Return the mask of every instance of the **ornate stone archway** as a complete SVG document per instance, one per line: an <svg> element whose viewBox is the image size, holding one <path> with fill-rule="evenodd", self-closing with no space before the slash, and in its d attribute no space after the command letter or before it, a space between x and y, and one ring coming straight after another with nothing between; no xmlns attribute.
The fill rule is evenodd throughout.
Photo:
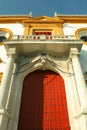
<svg viewBox="0 0 87 130"><path fill-rule="evenodd" d="M31 43L23 43L23 44L18 41L19 43L20 44L15 45L9 43L9 45L7 49L8 51L8 60L6 68L6 73L3 75L2 86L0 89L1 93L0 94L0 103L1 121L2 119L1 126L1 130L17 130L18 123L19 113L21 98L22 91L23 81L27 74L28 74L38 69L41 70L51 70L57 73L59 73L64 80L65 86L66 96L67 100L68 108L70 123L72 130L82 129L86 130L86 113L87 104L85 104L87 97L86 88L83 75L82 73L80 64L78 56L79 54L79 50L81 46L81 44L77 45L77 42L74 47L74 45L73 41L66 43L68 41L65 41L59 44L57 43L53 44L54 43L49 43L45 44L42 41L42 44L40 43L35 44ZM19 51L16 58L17 62L15 62L16 47L18 51L19 49ZM25 50L20 50L25 46ZM33 45L35 45L34 49L33 49ZM81 79L81 82L79 82L79 79ZM57 48L55 49L55 44ZM50 45L52 44L53 48ZM64 52L68 52L69 53L64 53ZM26 52L28 52L27 54L26 56ZM6 122L5 124L4 126L4 122ZM82 124L79 122L83 122ZM27 47L32 46L29 48ZM41 51L38 50L42 49L41 50ZM83 99L84 96L84 101ZM18 45L18 49L17 46Z"/></svg>

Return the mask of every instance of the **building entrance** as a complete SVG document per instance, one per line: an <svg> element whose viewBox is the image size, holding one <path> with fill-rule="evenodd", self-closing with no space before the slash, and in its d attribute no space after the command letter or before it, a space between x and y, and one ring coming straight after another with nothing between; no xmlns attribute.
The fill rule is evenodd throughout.
<svg viewBox="0 0 87 130"><path fill-rule="evenodd" d="M36 71L35 71L26 76L23 83L23 87L22 94L20 110L18 128L18 130L70 130L70 127L68 114L66 96L65 91L64 82L61 76L56 73L49 70L45 71L38 70Z"/></svg>

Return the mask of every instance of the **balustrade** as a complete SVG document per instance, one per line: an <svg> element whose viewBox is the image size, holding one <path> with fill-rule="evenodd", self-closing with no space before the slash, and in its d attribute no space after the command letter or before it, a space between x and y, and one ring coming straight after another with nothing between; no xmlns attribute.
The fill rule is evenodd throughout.
<svg viewBox="0 0 87 130"><path fill-rule="evenodd" d="M69 40L71 39L75 40L74 36L72 35L63 36L53 35L14 35L11 40L63 40L61 39L65 40Z"/></svg>

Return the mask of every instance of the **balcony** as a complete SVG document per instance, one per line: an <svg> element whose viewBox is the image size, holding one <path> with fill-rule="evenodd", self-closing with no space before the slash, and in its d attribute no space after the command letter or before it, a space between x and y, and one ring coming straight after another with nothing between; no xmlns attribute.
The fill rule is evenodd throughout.
<svg viewBox="0 0 87 130"><path fill-rule="evenodd" d="M4 41L4 45L6 45L7 50L8 48L14 46L14 44L17 48L17 52L21 54L21 53L25 54L23 53L29 53L37 51L41 51L57 53L64 53L69 52L70 48L73 47L78 48L80 50L82 45L82 41L80 40L75 39L74 36L68 35L69 36L65 36L49 35L15 35L11 38L13 39L8 40L8 39Z"/></svg>

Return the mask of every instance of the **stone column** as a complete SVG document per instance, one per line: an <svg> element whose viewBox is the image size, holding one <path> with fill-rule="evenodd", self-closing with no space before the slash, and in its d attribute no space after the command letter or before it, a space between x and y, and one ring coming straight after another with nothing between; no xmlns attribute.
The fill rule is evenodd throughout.
<svg viewBox="0 0 87 130"><path fill-rule="evenodd" d="M9 88L11 80L12 73L14 61L14 58L15 48L11 48L10 50L9 48L8 57L7 63L5 71L3 75L2 81L0 89L0 108L5 108L6 107L6 103L7 101Z"/></svg>
<svg viewBox="0 0 87 130"><path fill-rule="evenodd" d="M14 46L13 48L9 48L9 50L7 54L8 56L8 58L5 71L4 72L1 85L0 90L0 130L6 130L7 128L6 129L8 120L9 116L9 113L7 109L8 100L10 85L12 76L13 68L15 59L14 55L15 56L16 49ZM5 125L4 123L5 121Z"/></svg>
<svg viewBox="0 0 87 130"><path fill-rule="evenodd" d="M77 128L79 124L79 126L80 130L87 130L87 90L83 74L79 59L79 52L77 48L71 48L71 57L73 68L75 80L78 94L78 96L80 104L79 111L75 113L73 114L75 114L74 119L76 121L76 125L75 128Z"/></svg>
<svg viewBox="0 0 87 130"><path fill-rule="evenodd" d="M81 108L82 109L86 109L87 107L87 90L86 85L83 74L79 59L78 54L79 56L79 50L78 52L77 48L72 48L71 51L71 56L73 68L75 79L77 87L77 89L79 97Z"/></svg>

